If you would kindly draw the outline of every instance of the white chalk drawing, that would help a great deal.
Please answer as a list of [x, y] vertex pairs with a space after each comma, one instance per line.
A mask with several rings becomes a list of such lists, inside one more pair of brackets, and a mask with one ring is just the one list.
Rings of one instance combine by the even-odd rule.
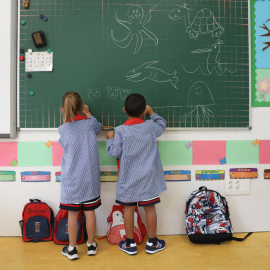
[[190, 52], [193, 53], [207, 53], [207, 58], [205, 63], [202, 68], [200, 64], [195, 70], [191, 71], [188, 71], [182, 64], [183, 69], [188, 73], [194, 73], [199, 70], [205, 75], [207, 76], [211, 75], [215, 70], [217, 74], [217, 75], [222, 76], [226, 71], [230, 73], [235, 73], [236, 71], [237, 70], [232, 71], [226, 68], [225, 65], [220, 63], [220, 56], [221, 44], [223, 44], [223, 41], [218, 39], [211, 47], [212, 48], [200, 49]]
[[199, 126], [203, 123], [205, 122], [209, 123], [209, 118], [214, 116], [213, 112], [207, 107], [210, 106], [215, 105], [215, 103], [210, 90], [206, 83], [202, 81], [197, 81], [199, 82], [194, 83], [190, 89], [189, 91], [188, 98], [188, 102], [187, 107], [191, 107], [191, 110], [183, 116], [182, 120], [185, 121], [190, 117], [192, 117], [195, 113], [196, 117], [196, 122], [197, 126]]
[[210, 10], [206, 8], [201, 9], [196, 15], [193, 20], [191, 24], [190, 21], [190, 11], [193, 9], [189, 9], [185, 3], [183, 6], [177, 5], [177, 8], [173, 9], [169, 14], [169, 18], [173, 20], [178, 20], [182, 18], [184, 18], [184, 22], [186, 27], [186, 33], [188, 33], [190, 38], [197, 39], [199, 34], [207, 34], [212, 33], [212, 37], [220, 37], [224, 32], [225, 31], [223, 27], [219, 24], [217, 22], [211, 10]]
[[87, 90], [88, 96], [89, 99], [92, 100], [96, 100], [100, 98], [100, 89], [98, 88], [92, 88], [94, 89], [89, 89]]
[[106, 88], [108, 92], [108, 97], [112, 99], [114, 99], [118, 98], [118, 88], [116, 87], [106, 87]]
[[145, 25], [151, 20], [151, 11], [155, 9], [156, 5], [152, 6], [149, 10], [146, 17], [144, 15], [144, 11], [142, 7], [138, 5], [133, 5], [128, 9], [127, 16], [129, 20], [127, 21], [120, 20], [117, 15], [117, 11], [115, 17], [117, 22], [123, 26], [128, 29], [129, 33], [128, 34], [125, 38], [121, 40], [117, 40], [114, 36], [113, 30], [111, 30], [111, 37], [114, 43], [121, 48], [125, 48], [129, 46], [133, 38], [136, 40], [136, 44], [134, 52], [135, 55], [140, 49], [143, 44], [144, 40], [143, 33], [149, 38], [157, 45], [158, 43], [158, 39], [150, 30], [146, 29]]
[[127, 96], [131, 94], [132, 90], [128, 89], [119, 89], [121, 99], [124, 101], [126, 101], [124, 100], [128, 97]]
[[153, 80], [153, 81], [162, 83], [169, 82], [171, 83], [173, 87], [177, 88], [176, 84], [178, 83], [177, 71], [176, 71], [171, 74], [168, 73], [160, 69], [151, 66], [159, 62], [157, 61], [150, 61], [152, 62], [147, 62], [141, 65], [140, 67], [133, 69], [126, 74], [126, 79], [130, 81], [137, 82], [144, 81], [142, 80], [148, 79]]
[[119, 96], [120, 94], [120, 97], [124, 102], [126, 98], [132, 91], [131, 89], [122, 89], [118, 87], [106, 87], [106, 88], [108, 92], [108, 97], [112, 99], [117, 99]]

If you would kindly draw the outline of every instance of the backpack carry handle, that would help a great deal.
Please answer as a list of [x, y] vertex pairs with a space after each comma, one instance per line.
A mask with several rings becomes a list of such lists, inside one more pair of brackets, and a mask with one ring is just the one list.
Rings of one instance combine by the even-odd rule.
[[203, 186], [202, 186], [198, 189], [201, 191], [207, 191], [207, 187]]
[[253, 232], [249, 232], [244, 238], [232, 237], [232, 241], [233, 240], [240, 242], [244, 241], [246, 238], [250, 236]]
[[31, 199], [28, 201], [33, 202], [41, 202], [41, 200], [37, 199]]

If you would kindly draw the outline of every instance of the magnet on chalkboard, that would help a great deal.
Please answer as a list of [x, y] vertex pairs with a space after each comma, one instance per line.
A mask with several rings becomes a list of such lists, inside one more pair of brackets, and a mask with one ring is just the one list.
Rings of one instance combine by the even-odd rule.
[[36, 32], [35, 32], [31, 34], [32, 36], [32, 38], [34, 42], [35, 47], [38, 48], [45, 46], [46, 46], [46, 42], [45, 35], [43, 31], [38, 31]]

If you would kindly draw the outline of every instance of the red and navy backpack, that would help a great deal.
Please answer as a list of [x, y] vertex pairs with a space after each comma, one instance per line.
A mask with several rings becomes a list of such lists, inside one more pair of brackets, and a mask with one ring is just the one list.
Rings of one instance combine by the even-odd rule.
[[46, 203], [41, 201], [37, 199], [30, 199], [30, 202], [25, 205], [22, 214], [22, 220], [19, 222], [21, 227], [22, 233], [22, 237], [23, 241], [28, 242], [52, 241], [52, 226], [54, 215], [52, 210]]
[[[55, 244], [62, 244], [64, 245], [69, 244], [68, 223], [68, 210], [60, 209], [57, 214], [54, 220], [53, 227], [53, 240]], [[84, 214], [81, 209], [78, 216], [78, 227], [77, 244], [82, 244], [87, 237], [86, 226], [86, 219]]]
[[239, 238], [233, 237], [233, 231], [231, 222], [230, 217], [228, 204], [225, 197], [223, 197], [217, 192], [212, 190], [208, 190], [204, 185], [197, 190], [193, 191], [190, 195], [186, 203], [186, 209], [185, 213], [186, 217], [186, 232], [188, 236], [190, 241], [194, 243], [209, 244], [209, 243], [220, 244], [221, 242], [233, 240], [242, 241], [253, 233], [249, 233], [243, 238]]

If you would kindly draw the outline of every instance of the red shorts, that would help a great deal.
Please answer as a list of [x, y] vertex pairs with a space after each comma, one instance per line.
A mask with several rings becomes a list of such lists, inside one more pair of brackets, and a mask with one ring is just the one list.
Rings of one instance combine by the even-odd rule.
[[160, 202], [160, 197], [158, 196], [155, 197], [147, 200], [136, 202], [122, 202], [118, 200], [114, 201], [117, 203], [121, 205], [128, 206], [134, 206], [138, 204], [139, 207], [144, 207], [152, 205], [154, 205]]
[[66, 204], [60, 203], [60, 209], [62, 209], [70, 211], [80, 211], [82, 209], [84, 211], [88, 211], [97, 209], [101, 204], [101, 199], [102, 198], [98, 197], [92, 200], [86, 201], [81, 203], [71, 204]]

